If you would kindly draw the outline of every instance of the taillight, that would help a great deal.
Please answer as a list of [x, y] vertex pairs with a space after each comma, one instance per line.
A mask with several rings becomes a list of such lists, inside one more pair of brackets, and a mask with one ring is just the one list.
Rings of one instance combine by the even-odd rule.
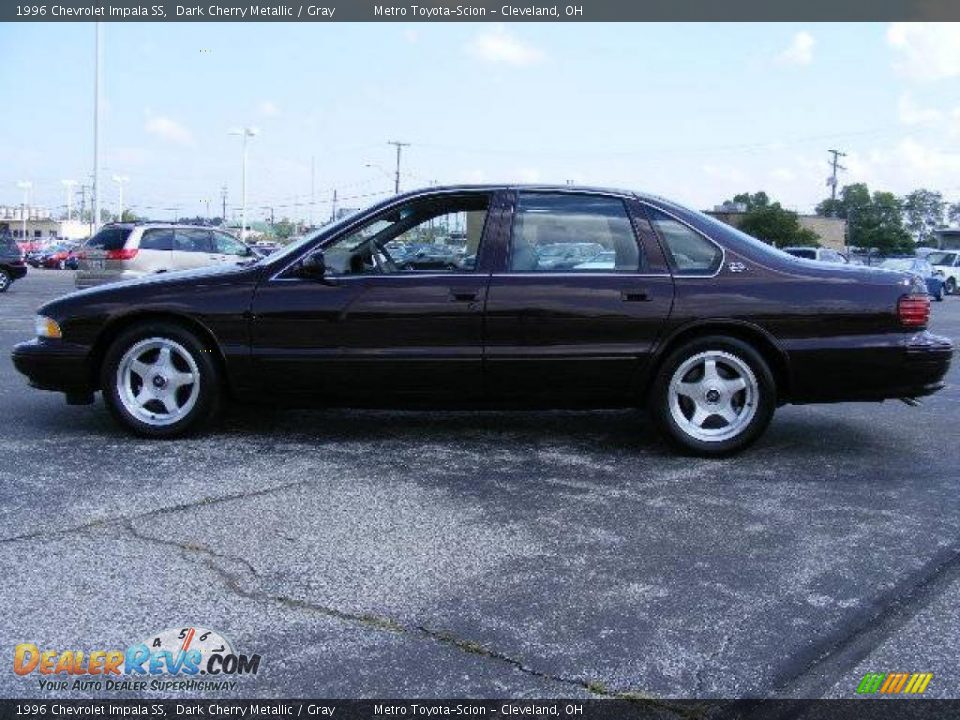
[[908, 295], [900, 297], [897, 307], [897, 311], [900, 322], [903, 326], [910, 327], [925, 327], [928, 323], [930, 315], [930, 298], [926, 295]]
[[131, 260], [137, 255], [138, 249], [134, 248], [129, 249], [125, 248], [123, 249], [106, 251], [105, 259], [112, 260]]

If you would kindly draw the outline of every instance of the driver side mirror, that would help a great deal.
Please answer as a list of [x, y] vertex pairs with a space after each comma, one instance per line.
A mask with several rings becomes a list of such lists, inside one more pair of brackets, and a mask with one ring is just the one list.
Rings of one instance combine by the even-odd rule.
[[322, 250], [315, 250], [302, 259], [298, 272], [299, 277], [318, 280], [323, 278], [326, 273], [326, 266], [324, 254]]

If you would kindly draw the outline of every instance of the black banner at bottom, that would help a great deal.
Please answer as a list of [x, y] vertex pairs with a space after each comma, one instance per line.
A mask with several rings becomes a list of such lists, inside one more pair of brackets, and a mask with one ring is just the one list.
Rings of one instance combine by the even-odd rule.
[[563, 700], [303, 700], [28, 700], [0, 700], [0, 720], [15, 719], [25, 720], [59, 718], [196, 718], [235, 719], [288, 718], [351, 720], [462, 718], [494, 718], [498, 720], [542, 720], [553, 718], [619, 720], [676, 719], [731, 720], [831, 720], [835, 718], [868, 718], [878, 720], [960, 718], [960, 700], [928, 700], [910, 699], [806, 700], [656, 700], [651, 699]]

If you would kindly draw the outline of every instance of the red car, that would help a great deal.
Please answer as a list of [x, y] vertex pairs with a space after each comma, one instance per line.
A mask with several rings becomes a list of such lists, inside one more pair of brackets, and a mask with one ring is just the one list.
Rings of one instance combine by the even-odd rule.
[[41, 265], [46, 268], [61, 269], [71, 268], [76, 269], [78, 261], [77, 254], [78, 250], [77, 246], [71, 245], [57, 245], [50, 248], [47, 253], [41, 259]]

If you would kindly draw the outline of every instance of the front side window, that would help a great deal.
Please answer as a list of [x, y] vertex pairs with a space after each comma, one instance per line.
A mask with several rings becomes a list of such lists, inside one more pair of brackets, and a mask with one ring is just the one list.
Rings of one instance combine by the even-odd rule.
[[712, 274], [718, 271], [722, 260], [722, 252], [719, 247], [691, 228], [678, 220], [655, 208], [649, 207], [650, 222], [658, 232], [675, 273], [681, 275], [690, 274], [695, 275]]
[[210, 240], [210, 233], [204, 230], [192, 229], [177, 229], [175, 233], [175, 247], [177, 251], [184, 252], [213, 252]]
[[612, 197], [569, 194], [521, 193], [515, 214], [510, 249], [510, 271], [517, 272], [636, 272], [640, 269], [640, 251], [623, 201]]
[[465, 272], [474, 270], [485, 223], [489, 201], [488, 195], [470, 195], [417, 201], [391, 211], [328, 245], [324, 249], [327, 272], [337, 275], [356, 275], [431, 272]]
[[249, 251], [246, 245], [230, 235], [222, 232], [215, 231], [212, 233], [214, 249], [214, 252], [227, 255], [242, 256], [248, 255]]

